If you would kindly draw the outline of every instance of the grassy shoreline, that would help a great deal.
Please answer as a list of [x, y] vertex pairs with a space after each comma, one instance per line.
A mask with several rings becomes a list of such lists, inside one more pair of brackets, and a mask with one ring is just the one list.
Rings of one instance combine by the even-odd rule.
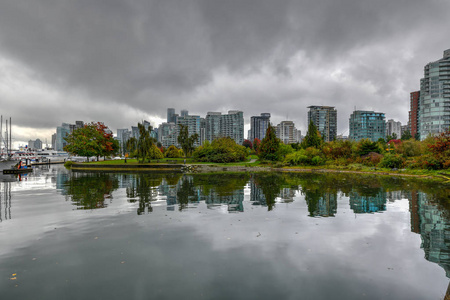
[[[281, 172], [293, 172], [342, 173], [367, 174], [385, 176], [395, 176], [424, 178], [429, 179], [431, 178], [450, 183], [450, 172], [446, 170], [405, 169], [401, 169], [397, 170], [372, 167], [356, 164], [345, 166], [324, 165], [322, 166], [279, 166], [268, 164], [264, 164], [258, 161], [251, 162], [251, 160], [246, 162], [236, 163], [210, 163], [204, 162], [200, 163], [194, 162], [190, 159], [186, 159], [186, 165], [196, 166], [198, 172], [202, 173], [213, 172], [268, 172], [272, 171]], [[77, 163], [76, 170], [91, 171], [89, 170], [122, 172], [123, 171], [134, 171], [139, 172], [152, 170], [156, 171], [161, 170], [157, 168], [152, 169], [151, 166], [166, 165], [177, 165], [184, 164], [184, 159], [167, 159], [140, 164], [134, 159], [127, 159], [127, 163], [122, 160], [112, 160], [84, 163]], [[114, 165], [121, 166], [115, 169]]]

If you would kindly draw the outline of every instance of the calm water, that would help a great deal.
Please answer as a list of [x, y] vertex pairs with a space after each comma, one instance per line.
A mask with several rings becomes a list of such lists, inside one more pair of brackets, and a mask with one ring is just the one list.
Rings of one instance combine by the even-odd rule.
[[450, 188], [422, 181], [374, 177], [301, 174], [233, 174], [204, 175], [160, 174], [105, 174], [71, 173], [60, 167], [51, 167], [20, 178], [2, 176], [0, 188], [0, 299], [352, 299], [443, 299], [449, 286], [450, 268]]

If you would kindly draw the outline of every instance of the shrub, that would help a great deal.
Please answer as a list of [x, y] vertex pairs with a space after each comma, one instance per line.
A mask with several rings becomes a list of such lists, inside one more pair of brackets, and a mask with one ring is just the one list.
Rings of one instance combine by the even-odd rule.
[[64, 164], [65, 167], [69, 169], [70, 169], [73, 164], [73, 161], [66, 161]]
[[179, 149], [173, 145], [171, 145], [165, 152], [165, 157], [168, 158], [178, 158], [182, 157], [182, 156]]
[[389, 168], [401, 168], [403, 165], [405, 161], [403, 157], [401, 155], [397, 154], [386, 154], [382, 159], [379, 165], [380, 167]]
[[363, 139], [357, 143], [356, 150], [356, 154], [360, 156], [362, 156], [370, 153], [371, 152], [380, 153], [381, 151], [380, 147], [379, 146], [376, 142], [373, 142], [368, 139]]
[[151, 159], [163, 159], [164, 157], [164, 156], [158, 147], [154, 144], [150, 147], [150, 148], [148, 152], [148, 158]]
[[245, 147], [240, 145], [237, 145], [234, 140], [229, 137], [225, 137], [214, 140], [211, 144], [205, 142], [205, 145], [199, 147], [194, 151], [192, 156], [195, 161], [210, 162], [225, 163], [243, 161], [247, 158], [247, 151]]
[[357, 162], [361, 163], [367, 166], [374, 166], [378, 165], [381, 161], [383, 157], [383, 155], [373, 152], [371, 152], [357, 159]]
[[397, 152], [405, 156], [406, 157], [410, 157], [419, 156], [423, 154], [421, 143], [422, 142], [414, 140], [410, 139], [412, 140], [406, 140], [401, 143], [397, 148]]

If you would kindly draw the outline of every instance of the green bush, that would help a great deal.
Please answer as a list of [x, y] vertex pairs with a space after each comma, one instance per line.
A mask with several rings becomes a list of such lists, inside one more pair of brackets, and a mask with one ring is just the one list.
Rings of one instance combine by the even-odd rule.
[[379, 165], [380, 167], [387, 168], [401, 168], [405, 162], [405, 161], [402, 155], [396, 154], [386, 154], [382, 159]]
[[165, 152], [164, 154], [166, 158], [179, 158], [183, 156], [180, 153], [180, 149], [179, 149], [173, 145], [171, 145]]
[[66, 161], [64, 164], [65, 167], [69, 169], [70, 169], [74, 162], [72, 161]]
[[227, 163], [234, 162], [245, 161], [247, 155], [247, 151], [245, 147], [240, 145], [237, 145], [234, 140], [229, 137], [224, 137], [215, 140], [211, 143], [206, 143], [202, 146], [199, 147], [193, 152], [192, 157], [195, 161], [206, 162]]

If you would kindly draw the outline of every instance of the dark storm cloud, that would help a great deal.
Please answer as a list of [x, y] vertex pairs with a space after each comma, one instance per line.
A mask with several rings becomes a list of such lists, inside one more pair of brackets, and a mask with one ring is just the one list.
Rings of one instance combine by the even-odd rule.
[[[242, 109], [246, 117], [263, 112], [272, 112], [276, 124], [287, 115], [303, 128], [308, 105], [334, 105], [338, 109], [339, 131], [345, 131], [349, 115], [354, 107], [388, 112], [388, 117], [406, 122], [408, 106], [408, 93], [419, 88], [419, 81], [426, 63], [440, 58], [443, 50], [449, 48], [448, 37], [450, 3], [442, 1], [334, 0], [301, 1], [285, 0], [235, 0], [223, 1], [203, 0], [125, 1], [77, 0], [27, 0], [19, 1], [7, 0], [0, 3], [0, 60], [9, 66], [0, 78], [0, 93], [3, 109], [24, 126], [47, 128], [78, 119], [110, 121], [110, 128], [127, 127], [144, 117], [157, 116], [164, 119], [166, 107], [187, 108], [190, 112], [203, 115], [208, 111], [224, 109]], [[31, 120], [19, 113], [28, 102], [56, 112], [49, 115], [47, 110], [39, 107]], [[22, 83], [23, 87], [12, 88], [5, 78]]]

